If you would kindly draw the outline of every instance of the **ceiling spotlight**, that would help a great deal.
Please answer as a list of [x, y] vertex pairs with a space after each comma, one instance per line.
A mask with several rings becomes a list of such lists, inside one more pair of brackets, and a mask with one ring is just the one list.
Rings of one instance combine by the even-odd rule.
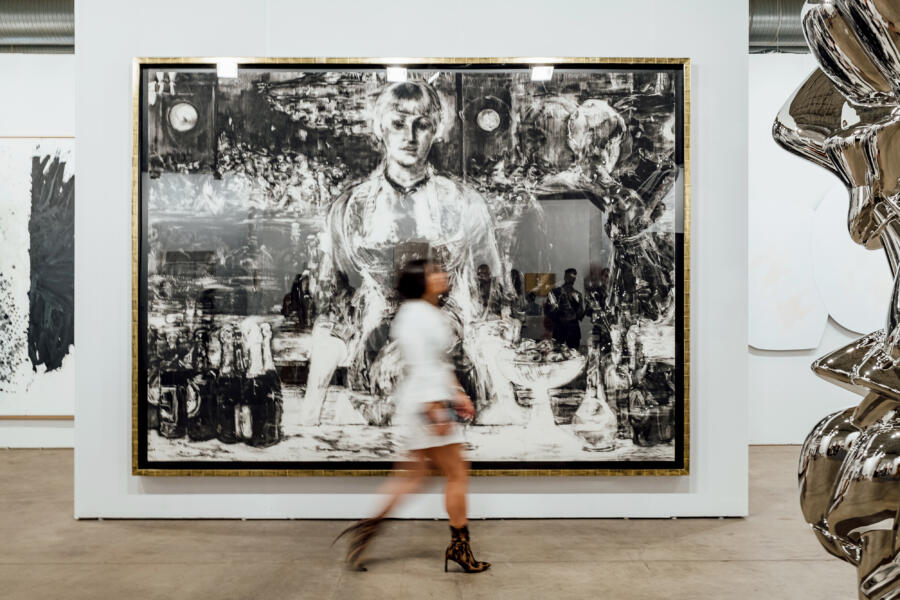
[[407, 69], [404, 67], [386, 67], [386, 75], [387, 81], [392, 82], [405, 82], [407, 79]]
[[236, 60], [221, 60], [217, 62], [217, 76], [220, 78], [236, 78], [238, 75], [238, 65]]
[[532, 66], [531, 71], [531, 81], [547, 81], [551, 80], [554, 68], [553, 66]]

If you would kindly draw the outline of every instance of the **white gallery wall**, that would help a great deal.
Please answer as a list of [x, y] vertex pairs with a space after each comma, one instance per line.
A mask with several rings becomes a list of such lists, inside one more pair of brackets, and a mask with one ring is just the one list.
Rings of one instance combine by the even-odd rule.
[[[5, 251], [6, 256], [0, 258], [0, 271], [17, 261], [7, 262], [12, 252], [12, 236], [28, 236], [30, 156], [33, 149], [39, 146], [48, 153], [61, 146], [71, 149], [75, 132], [75, 57], [70, 54], [0, 54], [0, 80], [4, 83], [0, 98], [0, 219], [7, 219], [15, 213], [24, 218], [17, 222], [0, 223], [0, 251]], [[45, 420], [46, 416], [73, 416], [75, 402], [74, 354], [70, 350], [61, 369], [28, 377], [26, 382], [0, 391], [0, 447], [71, 447], [74, 443], [74, 427], [71, 419]], [[24, 247], [16, 250], [27, 263], [28, 254], [27, 239], [19, 240]], [[74, 166], [69, 156], [67, 170]], [[27, 309], [27, 296], [24, 300]]]
[[75, 136], [75, 56], [71, 54], [2, 54], [0, 56], [0, 69], [4, 92], [0, 97], [0, 137], [29, 138], [40, 137], [53, 138]]
[[[747, 206], [747, 19], [745, 3], [704, 0], [563, 1], [552, 4], [529, 0], [514, 4], [467, 1], [446, 5], [403, 0], [389, 4], [366, 2], [297, 3], [288, 0], [127, 3], [112, 0], [80, 0], [76, 3], [78, 100], [76, 106], [79, 147], [78, 197], [83, 198], [76, 216], [76, 334], [80, 342], [76, 408], [75, 513], [77, 517], [358, 517], [372, 510], [376, 478], [140, 478], [131, 476], [131, 58], [137, 56], [626, 56], [690, 57], [693, 61], [691, 156], [692, 229], [691, 246], [691, 475], [687, 477], [627, 478], [477, 478], [472, 484], [471, 511], [473, 517], [518, 517], [746, 515], [747, 511]], [[436, 489], [406, 504], [400, 516], [435, 517], [443, 515], [443, 500]]]
[[749, 191], [748, 220], [749, 330], [748, 334], [750, 444], [799, 444], [821, 417], [859, 402], [859, 397], [814, 375], [809, 366], [815, 359], [846, 344], [861, 335], [882, 327], [891, 287], [890, 271], [882, 252], [867, 251], [853, 244], [846, 230], [847, 192], [833, 174], [781, 149], [770, 136], [773, 119], [786, 100], [817, 66], [810, 54], [769, 54], [749, 56]]

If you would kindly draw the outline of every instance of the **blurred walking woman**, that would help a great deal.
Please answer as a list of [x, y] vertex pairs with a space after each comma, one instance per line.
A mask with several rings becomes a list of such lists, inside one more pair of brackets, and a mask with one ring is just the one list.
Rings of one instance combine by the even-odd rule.
[[448, 352], [453, 342], [451, 329], [438, 305], [439, 297], [448, 291], [448, 274], [439, 267], [426, 260], [412, 260], [404, 267], [398, 277], [397, 291], [404, 300], [391, 325], [391, 336], [397, 344], [406, 368], [404, 380], [400, 382], [396, 392], [397, 404], [395, 422], [401, 425], [410, 462], [399, 465], [382, 491], [386, 497], [385, 503], [374, 517], [359, 521], [339, 535], [352, 534], [346, 558], [349, 567], [359, 570], [366, 570], [362, 563], [362, 555], [383, 521], [404, 496], [415, 491], [422, 485], [432, 465], [441, 471], [446, 478], [445, 501], [451, 529], [451, 541], [445, 552], [445, 571], [450, 560], [459, 564], [465, 572], [481, 572], [489, 568], [491, 563], [475, 560], [470, 545], [467, 514], [468, 465], [462, 454], [462, 433], [451, 412], [455, 410], [462, 418], [469, 419], [474, 416], [474, 407], [456, 379]]

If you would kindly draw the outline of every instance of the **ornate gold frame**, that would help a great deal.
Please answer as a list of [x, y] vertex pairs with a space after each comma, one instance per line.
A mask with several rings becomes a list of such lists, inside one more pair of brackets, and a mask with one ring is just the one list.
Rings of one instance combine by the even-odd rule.
[[685, 476], [690, 474], [690, 226], [690, 145], [691, 113], [690, 109], [691, 63], [689, 58], [610, 57], [429, 57], [358, 57], [336, 58], [311, 57], [299, 58], [277, 57], [258, 58], [244, 57], [135, 57], [132, 66], [132, 397], [132, 476], [383, 476], [391, 474], [386, 470], [321, 470], [165, 469], [138, 469], [138, 328], [140, 172], [140, 76], [142, 64], [212, 65], [225, 61], [241, 64], [354, 65], [438, 65], [497, 64], [537, 65], [641, 64], [682, 65], [684, 75], [684, 127], [683, 222], [684, 235], [683, 260], [683, 303], [684, 307], [683, 332], [684, 373], [683, 430], [684, 467], [669, 469], [574, 469], [472, 470], [471, 474], [477, 476]]

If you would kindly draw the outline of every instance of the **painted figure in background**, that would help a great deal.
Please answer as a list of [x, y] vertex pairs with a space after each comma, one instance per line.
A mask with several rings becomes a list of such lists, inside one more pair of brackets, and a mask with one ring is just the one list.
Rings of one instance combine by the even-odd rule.
[[897, 146], [900, 119], [900, 3], [896, 0], [810, 0], [805, 3], [802, 20], [807, 41], [820, 66], [785, 104], [776, 119], [772, 133], [783, 147], [834, 172], [849, 189], [848, 229], [853, 240], [871, 249], [884, 248], [895, 280], [885, 327], [815, 361], [812, 369], [823, 378], [858, 392], [863, 397], [855, 407], [824, 417], [807, 437], [800, 459], [799, 474], [802, 513], [827, 551], [858, 567], [859, 599], [886, 600], [900, 598], [900, 364], [900, 278], [897, 271], [900, 260], [900, 156]]
[[[432, 145], [441, 134], [445, 111], [438, 92], [422, 80], [386, 85], [374, 103], [373, 134], [382, 145], [383, 161], [366, 180], [353, 186], [334, 203], [329, 211], [319, 274], [320, 304], [325, 305], [339, 271], [357, 274], [361, 282], [353, 297], [354, 319], [338, 322], [339, 309], [325, 309], [314, 326], [313, 337], [317, 352], [312, 356], [309, 377], [302, 409], [304, 423], [319, 424], [329, 382], [337, 366], [347, 366], [351, 386], [369, 386], [374, 391], [390, 392], [401, 370], [397, 349], [388, 343], [387, 330], [399, 303], [392, 293], [394, 275], [402, 264], [413, 258], [430, 258], [445, 267], [452, 286], [442, 308], [452, 316], [462, 348], [463, 360], [477, 372], [473, 379], [482, 385], [490, 384], [475, 331], [467, 331], [477, 318], [500, 308], [497, 294], [491, 294], [492, 274], [502, 272], [491, 216], [484, 198], [472, 187], [437, 173], [428, 160]], [[365, 423], [364, 416], [344, 397], [336, 414], [336, 422]], [[490, 383], [507, 388], [511, 394], [511, 386], [495, 377]]]
[[567, 268], [564, 273], [564, 282], [562, 286], [554, 288], [548, 294], [544, 309], [553, 324], [552, 336], [557, 343], [564, 344], [570, 348], [577, 349], [581, 346], [581, 321], [585, 315], [584, 300], [580, 292], [573, 288], [577, 277], [577, 270], [573, 268]]

